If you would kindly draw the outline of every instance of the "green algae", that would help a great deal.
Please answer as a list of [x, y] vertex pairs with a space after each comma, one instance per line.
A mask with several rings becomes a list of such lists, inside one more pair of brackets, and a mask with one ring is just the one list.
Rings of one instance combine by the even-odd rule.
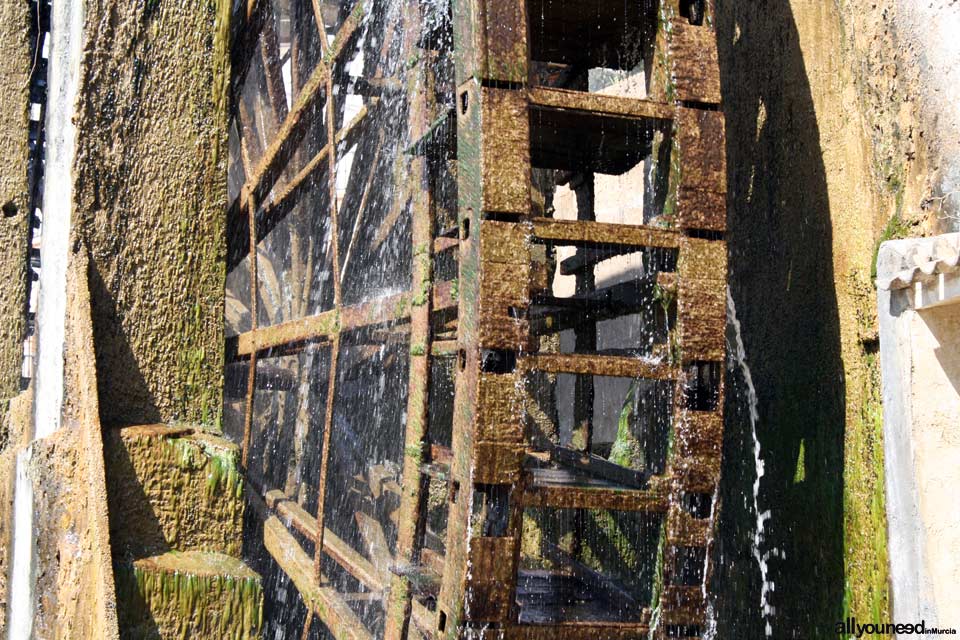
[[126, 637], [165, 638], [257, 638], [261, 636], [263, 621], [263, 593], [260, 578], [238, 560], [217, 554], [183, 553], [172, 552], [156, 557], [141, 560], [116, 567], [117, 592], [121, 625]]
[[202, 470], [206, 472], [206, 492], [208, 497], [224, 495], [242, 498], [243, 482], [238, 467], [237, 454], [235, 450], [219, 447], [211, 443], [191, 438], [170, 438], [162, 440], [166, 457], [182, 470]]
[[236, 555], [240, 553], [242, 524], [244, 509], [243, 493], [244, 487], [236, 448], [207, 434], [185, 435], [180, 430], [179, 437], [140, 434], [112, 439], [107, 449], [107, 469], [115, 479], [108, 488], [112, 532], [116, 552], [135, 557], [161, 552], [168, 549], [218, 551]]
[[618, 421], [618, 430], [609, 455], [608, 460], [620, 466], [636, 470], [644, 468], [644, 452], [641, 444], [631, 431], [631, 417], [635, 416], [634, 397], [637, 390], [637, 384], [635, 380], [630, 386], [623, 403]]

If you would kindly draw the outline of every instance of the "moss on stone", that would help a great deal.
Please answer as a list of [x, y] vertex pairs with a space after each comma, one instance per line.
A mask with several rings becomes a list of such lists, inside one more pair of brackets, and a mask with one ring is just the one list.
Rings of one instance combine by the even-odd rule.
[[260, 637], [263, 623], [263, 592], [260, 578], [240, 561], [220, 554], [172, 552], [118, 566], [115, 570], [121, 626], [127, 638], [183, 638], [236, 639]]
[[243, 513], [243, 481], [238, 469], [236, 446], [211, 436], [163, 437], [152, 435], [123, 436], [122, 431], [109, 433], [106, 443], [106, 454], [111, 535], [115, 554], [137, 556], [169, 549], [214, 551], [240, 556]]

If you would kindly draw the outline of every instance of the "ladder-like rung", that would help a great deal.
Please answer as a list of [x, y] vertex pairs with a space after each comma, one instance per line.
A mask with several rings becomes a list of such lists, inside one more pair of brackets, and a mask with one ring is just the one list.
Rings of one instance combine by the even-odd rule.
[[679, 249], [681, 237], [677, 230], [643, 225], [630, 225], [587, 221], [559, 220], [548, 218], [532, 218], [532, 240], [551, 244], [582, 247], [600, 247], [604, 245], [634, 247], [638, 248], [653, 247], [669, 249]]
[[541, 371], [549, 373], [565, 373], [630, 378], [640, 378], [658, 380], [672, 380], [677, 377], [676, 370], [670, 363], [663, 359], [656, 360], [642, 357], [608, 356], [593, 354], [542, 354], [521, 356], [518, 360], [518, 368], [522, 371]]
[[522, 500], [523, 506], [530, 507], [568, 509], [597, 509], [626, 511], [666, 512], [668, 508], [667, 490], [660, 481], [652, 480], [648, 489], [633, 489], [614, 483], [561, 469], [532, 469], [526, 487]]
[[576, 111], [589, 115], [599, 115], [658, 121], [661, 126], [668, 125], [674, 119], [675, 107], [665, 103], [642, 99], [612, 95], [551, 88], [531, 88], [528, 94], [531, 106], [535, 107]]

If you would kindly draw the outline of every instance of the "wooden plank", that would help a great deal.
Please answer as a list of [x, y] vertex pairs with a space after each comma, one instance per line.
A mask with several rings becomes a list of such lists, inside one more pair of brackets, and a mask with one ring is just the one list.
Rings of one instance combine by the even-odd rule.
[[330, 587], [320, 587], [314, 577], [312, 561], [293, 536], [276, 516], [270, 516], [263, 524], [264, 546], [284, 572], [291, 580], [308, 608], [323, 620], [328, 629], [337, 640], [371, 640], [371, 636], [364, 625], [336, 590]]
[[675, 486], [676, 490], [697, 493], [713, 493], [720, 478], [720, 458], [719, 454], [706, 454], [684, 458], [677, 458], [670, 463], [670, 471], [676, 482]]
[[[266, 237], [286, 216], [300, 200], [304, 192], [314, 184], [314, 179], [323, 176], [323, 172], [329, 170], [329, 157], [330, 145], [326, 144], [288, 181], [279, 187], [269, 202], [264, 203], [261, 209], [256, 213], [257, 242]], [[240, 204], [243, 194], [230, 206], [227, 216], [228, 224], [227, 237], [233, 239], [228, 256], [227, 271], [234, 269], [249, 248], [247, 216], [240, 216], [241, 210], [246, 207]], [[335, 143], [349, 147], [368, 121], [379, 102], [378, 98], [372, 98], [337, 134]]]
[[648, 482], [647, 474], [641, 471], [634, 470], [618, 465], [598, 456], [583, 451], [579, 451], [565, 447], [555, 446], [551, 452], [551, 459], [560, 464], [589, 474], [596, 477], [630, 488], [641, 488]]
[[299, 144], [310, 122], [309, 118], [315, 103], [326, 90], [330, 79], [329, 71], [332, 64], [346, 48], [360, 24], [364, 11], [365, 3], [358, 2], [354, 10], [343, 24], [334, 42], [323, 61], [319, 62], [302, 88], [287, 116], [274, 139], [264, 153], [253, 175], [249, 176], [243, 188], [244, 192], [252, 195], [257, 202], [265, 200], [276, 179]]
[[479, 232], [481, 261], [486, 264], [501, 264], [512, 265], [516, 268], [530, 269], [531, 255], [530, 237], [531, 229], [529, 225], [521, 222], [505, 222], [493, 220], [482, 220]]
[[726, 292], [724, 283], [719, 281], [679, 278], [677, 299], [677, 328], [682, 356], [685, 361], [723, 361], [725, 354]]
[[661, 606], [662, 624], [698, 625], [705, 623], [705, 612], [706, 606], [701, 587], [697, 586], [665, 586], [661, 599]]
[[711, 104], [721, 104], [721, 94], [716, 33], [711, 28], [688, 25], [685, 20], [679, 19], [672, 22], [669, 40], [669, 52], [676, 91], [676, 96], [679, 100]]
[[727, 246], [725, 242], [691, 237], [683, 237], [680, 243], [680, 251], [678, 259], [678, 274], [681, 279], [695, 279], [719, 281], [725, 283], [727, 279]]
[[522, 401], [519, 391], [523, 383], [516, 374], [497, 374], [481, 373], [479, 377], [476, 441], [516, 443], [523, 442]]
[[723, 431], [723, 419], [722, 412], [682, 411], [674, 415], [674, 441], [675, 455], [682, 458], [707, 454], [719, 455], [722, 449]]
[[553, 472], [535, 469], [531, 472], [521, 500], [524, 507], [538, 507], [584, 509], [605, 509], [621, 511], [635, 511], [666, 512], [668, 508], [667, 489], [667, 482], [665, 478], [652, 478], [647, 489], [642, 490], [625, 488], [608, 482]]
[[239, 334], [237, 352], [240, 356], [252, 354], [282, 345], [307, 340], [319, 338], [328, 338], [336, 334], [339, 330], [339, 315], [336, 310], [331, 310], [316, 315], [286, 322], [268, 327], [260, 328]]
[[674, 119], [674, 106], [662, 102], [595, 93], [548, 88], [531, 88], [528, 93], [530, 103], [536, 106], [585, 112], [629, 118], [660, 120], [666, 123]]
[[662, 360], [652, 360], [639, 357], [611, 356], [588, 354], [541, 354], [521, 356], [518, 360], [518, 368], [523, 371], [542, 371], [550, 373], [569, 373], [583, 375], [592, 375], [651, 379], [660, 380], [671, 380], [676, 378], [676, 372], [673, 366]]
[[678, 192], [678, 226], [688, 228], [722, 231], [726, 230], [726, 160], [724, 122], [723, 114], [716, 111], [680, 108], [678, 112], [678, 129], [681, 176]]
[[473, 449], [473, 480], [480, 484], [514, 484], [520, 480], [524, 450], [524, 445], [519, 443], [505, 443], [475, 442]]
[[458, 83], [474, 77], [480, 80], [516, 84], [527, 82], [527, 51], [526, 0], [470, 0], [454, 6], [455, 30], [465, 38], [459, 45], [455, 61], [456, 79]]
[[483, 87], [479, 87], [482, 112], [482, 179], [483, 183], [482, 204], [484, 211], [524, 214], [530, 212], [530, 125], [525, 97], [521, 92]]
[[[318, 314], [242, 333], [237, 338], [237, 356], [243, 356], [294, 343], [325, 338], [329, 339], [343, 331], [381, 323], [401, 321], [409, 317], [412, 296], [406, 292], [342, 308], [340, 313], [333, 309]], [[454, 307], [453, 282], [440, 282], [433, 289], [433, 309], [442, 310]]]
[[497, 537], [475, 536], [469, 541], [468, 562], [471, 574], [470, 586], [466, 595], [465, 611], [467, 619], [474, 622], [506, 622], [510, 611], [511, 597], [514, 591], [511, 587], [514, 578], [513, 563], [506, 560], [513, 557], [517, 540], [511, 537]]
[[[366, 559], [327, 527], [323, 539], [323, 551], [367, 588], [374, 592], [383, 592], [385, 584], [376, 568]], [[295, 502], [288, 499], [280, 490], [271, 490], [265, 496], [266, 504], [276, 512], [285, 523], [291, 525], [311, 540], [317, 540], [318, 534], [316, 519]]]
[[680, 246], [680, 235], [676, 230], [639, 225], [628, 225], [586, 221], [558, 220], [547, 218], [534, 218], [532, 222], [534, 240], [579, 247], [591, 247], [603, 245], [629, 246], [638, 248], [653, 247], [675, 249]]
[[668, 513], [667, 522], [667, 543], [671, 545], [688, 546], [706, 546], [712, 534], [712, 523], [710, 519], [699, 519], [695, 518], [678, 507], [671, 507]]
[[478, 4], [482, 7], [484, 14], [482, 18], [483, 25], [482, 38], [483, 49], [480, 54], [481, 64], [476, 73], [486, 80], [515, 83], [523, 83], [527, 81], [528, 66], [527, 53], [526, 0], [481, 0]]
[[363, 512], [356, 512], [355, 517], [358, 528], [366, 546], [368, 554], [383, 583], [389, 583], [391, 572], [394, 562], [388, 543], [381, 524], [374, 518]]

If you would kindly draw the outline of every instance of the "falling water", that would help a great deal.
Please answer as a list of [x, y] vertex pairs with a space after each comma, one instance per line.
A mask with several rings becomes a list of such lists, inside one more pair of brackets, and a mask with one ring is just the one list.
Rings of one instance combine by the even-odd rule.
[[731, 368], [739, 367], [746, 385], [756, 476], [753, 486], [753, 506], [756, 517], [756, 526], [752, 542], [752, 554], [757, 563], [761, 577], [760, 609], [765, 625], [765, 635], [770, 638], [773, 634], [770, 618], [775, 611], [769, 600], [769, 596], [775, 589], [774, 583], [768, 576], [768, 561], [772, 552], [762, 553], [761, 548], [764, 538], [766, 523], [770, 517], [770, 511], [760, 511], [759, 496], [761, 479], [764, 475], [764, 462], [761, 455], [761, 448], [757, 434], [757, 425], [759, 417], [757, 396], [748, 364], [740, 326], [733, 298], [728, 288], [727, 295], [728, 321], [733, 330], [735, 342], [729, 350]]
[[[702, 640], [716, 640], [717, 636], [717, 616], [712, 595], [708, 587], [708, 582], [710, 578], [709, 564], [711, 560], [708, 553], [705, 557], [705, 562], [707, 565], [704, 570], [704, 579], [701, 585], [701, 589], [704, 601], [706, 603], [705, 620], [705, 624], [702, 636]], [[712, 496], [710, 514], [708, 521], [712, 528], [716, 529], [717, 508], [719, 497], [719, 485]]]

